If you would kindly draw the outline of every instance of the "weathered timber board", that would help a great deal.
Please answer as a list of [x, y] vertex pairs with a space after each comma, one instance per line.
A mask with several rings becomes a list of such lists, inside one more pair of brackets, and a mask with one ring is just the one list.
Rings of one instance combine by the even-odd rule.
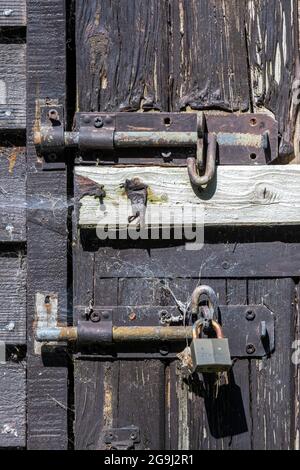
[[65, 172], [42, 172], [33, 142], [33, 131], [35, 123], [36, 99], [58, 100], [61, 104], [65, 104], [66, 90], [66, 27], [65, 2], [58, 0], [28, 0], [27, 5], [27, 40], [28, 54], [27, 65], [28, 95], [27, 118], [27, 182], [28, 278], [27, 303], [28, 319], [27, 323], [28, 345], [27, 394], [28, 401], [27, 418], [27, 449], [66, 449], [68, 445], [68, 398], [67, 381], [68, 373], [65, 357], [59, 350], [43, 357], [34, 354], [33, 325], [36, 293], [56, 293], [58, 297], [58, 311], [59, 321], [67, 322], [67, 229], [66, 176]]
[[227, 2], [199, 0], [176, 0], [168, 2], [170, 10], [169, 27], [170, 34], [169, 47], [170, 62], [169, 66], [170, 74], [169, 89], [171, 110], [215, 108], [231, 111], [238, 110], [248, 110], [250, 105], [246, 39], [245, 35], [244, 18], [247, 8], [247, 2], [238, 0]]
[[79, 88], [78, 93], [80, 111], [116, 111], [135, 111], [139, 109], [147, 109], [167, 110], [168, 98], [166, 91], [168, 84], [168, 20], [168, 2], [135, 0], [127, 1], [117, 0], [112, 4], [110, 0], [97, 0], [93, 2], [76, 1], [77, 37], [77, 67]]
[[282, 138], [280, 152], [287, 155], [294, 153], [293, 144], [296, 123], [298, 111], [295, 97], [292, 92], [295, 81], [300, 79], [300, 71], [298, 33], [300, 20], [298, 14], [298, 0], [248, 0], [248, 6], [245, 24], [246, 24], [251, 84], [253, 103], [256, 110], [261, 111], [262, 108], [266, 108], [273, 112], [279, 122], [279, 127]]
[[293, 344], [295, 335], [294, 326], [294, 317], [295, 285], [292, 279], [282, 279], [280, 280], [249, 281], [248, 290], [249, 303], [263, 302], [276, 314], [276, 352], [271, 358], [260, 361], [252, 361], [249, 376], [251, 384], [251, 412], [253, 423], [253, 448], [259, 450], [293, 450], [296, 437], [294, 430], [294, 366], [292, 362]]
[[19, 364], [12, 364], [7, 362], [6, 364], [0, 364], [0, 448], [26, 447], [26, 365], [21, 363]]
[[0, 0], [0, 27], [6, 26], [10, 27], [19, 26], [26, 26], [26, 0]]
[[128, 216], [132, 215], [132, 209], [125, 193], [119, 187], [127, 181], [137, 177], [148, 186], [148, 199], [145, 223], [145, 228], [171, 225], [178, 226], [187, 225], [246, 226], [271, 225], [300, 225], [300, 166], [295, 165], [282, 167], [218, 167], [215, 183], [206, 190], [197, 193], [192, 187], [186, 169], [180, 168], [164, 168], [160, 167], [140, 168], [135, 167], [123, 168], [82, 168], [78, 167], [75, 171], [77, 179], [79, 197], [84, 194], [86, 178], [104, 186], [106, 193], [102, 206], [97, 198], [90, 196], [82, 197], [80, 201], [80, 213], [78, 226], [83, 227], [89, 227], [128, 228]]
[[26, 44], [1, 44], [0, 51], [0, 130], [7, 129], [22, 129], [26, 127]]
[[0, 149], [0, 205], [1, 209], [0, 230], [0, 242], [21, 242], [26, 240], [26, 185], [25, 181], [26, 171], [25, 148], [11, 147], [6, 148], [2, 147]]
[[6, 249], [0, 248], [0, 340], [8, 344], [18, 344], [16, 345], [26, 344], [26, 257], [24, 251], [20, 249], [14, 251], [13, 247], [6, 247]]

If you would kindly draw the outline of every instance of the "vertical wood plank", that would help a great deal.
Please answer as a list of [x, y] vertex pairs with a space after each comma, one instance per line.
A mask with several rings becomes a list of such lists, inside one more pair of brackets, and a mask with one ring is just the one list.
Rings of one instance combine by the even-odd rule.
[[244, 20], [246, 5], [245, 1], [236, 0], [228, 2], [223, 2], [212, 0], [175, 0], [170, 2], [170, 74], [171, 110], [176, 110], [212, 108], [212, 107], [231, 111], [241, 110], [245, 111], [249, 109], [249, 91], [247, 53]]
[[167, 44], [168, 2], [136, 0], [125, 1], [96, 0], [92, 2], [77, 1], [76, 5], [77, 31], [77, 69], [79, 86], [78, 91], [79, 109], [86, 111], [133, 111], [154, 109], [159, 110], [167, 110], [168, 106], [168, 63], [169, 57]]
[[292, 360], [292, 347], [294, 332], [293, 304], [294, 300], [294, 282], [290, 279], [283, 279], [279, 280], [265, 280], [249, 281], [249, 303], [257, 304], [262, 303], [272, 310], [276, 317], [276, 336], [275, 353], [269, 358], [251, 362], [251, 409], [253, 424], [253, 449], [258, 450], [290, 450], [294, 446], [292, 434], [294, 409], [294, 374]]
[[297, 13], [297, 0], [248, 0], [248, 13], [246, 18], [249, 58], [253, 104], [258, 111], [265, 108], [273, 112], [279, 122], [279, 127], [282, 138], [280, 149], [281, 155], [288, 156], [294, 153], [294, 136], [298, 110], [298, 106], [293, 91], [293, 84], [296, 80], [300, 80], [298, 32], [299, 20]]
[[27, 298], [28, 320], [28, 373], [27, 377], [28, 389], [28, 437], [27, 448], [32, 449], [64, 449], [68, 448], [67, 421], [68, 416], [67, 389], [67, 372], [65, 356], [54, 352], [47, 358], [33, 355], [33, 317], [35, 309], [35, 296], [37, 292], [45, 293], [54, 292], [58, 294], [59, 302], [59, 321], [64, 322], [67, 318], [67, 215], [66, 176], [65, 172], [42, 172], [39, 165], [35, 148], [33, 144], [33, 131], [35, 123], [36, 99], [59, 100], [63, 105], [65, 101], [66, 55], [66, 31], [65, 2], [61, 0], [27, 1], [28, 15], [27, 43], [28, 47], [27, 70], [27, 88], [28, 92], [27, 115], [27, 200], [28, 207], [27, 218], [28, 242], [28, 293]]

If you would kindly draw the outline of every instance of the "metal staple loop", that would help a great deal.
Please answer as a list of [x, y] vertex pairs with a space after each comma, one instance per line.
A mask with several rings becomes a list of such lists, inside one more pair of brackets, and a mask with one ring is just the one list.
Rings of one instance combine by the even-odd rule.
[[192, 184], [195, 186], [200, 188], [208, 185], [214, 177], [216, 168], [216, 160], [217, 142], [217, 138], [215, 134], [209, 134], [208, 138], [207, 159], [205, 173], [203, 176], [200, 176], [197, 171], [197, 162], [195, 158], [188, 158], [187, 161], [188, 173]]

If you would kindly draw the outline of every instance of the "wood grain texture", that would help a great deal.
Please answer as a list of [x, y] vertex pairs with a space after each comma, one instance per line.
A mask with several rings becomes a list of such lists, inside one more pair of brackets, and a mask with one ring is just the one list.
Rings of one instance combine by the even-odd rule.
[[299, 277], [299, 246], [297, 242], [289, 244], [285, 239], [275, 240], [281, 236], [268, 230], [264, 239], [254, 235], [258, 232], [254, 230], [249, 239], [244, 232], [234, 231], [233, 238], [229, 237], [227, 231], [221, 231], [219, 236], [215, 233], [205, 235], [205, 245], [202, 250], [194, 251], [188, 251], [184, 243], [176, 241], [164, 242], [133, 242], [129, 241], [104, 243], [100, 242], [94, 244], [94, 250], [98, 250], [96, 256], [101, 271], [111, 278], [127, 277], [138, 278], [148, 277], [169, 278], [180, 276], [184, 278], [202, 276], [208, 278], [240, 277], [245, 278], [262, 278], [266, 277], [277, 278], [292, 276]]
[[168, 80], [168, 51], [167, 42], [168, 2], [163, 2], [138, 0], [124, 1], [97, 0], [92, 2], [76, 1], [77, 37], [77, 68], [79, 88], [79, 106], [81, 111], [132, 111], [153, 109], [166, 110], [168, 105], [168, 97], [166, 91]]
[[15, 364], [7, 363], [0, 365], [0, 448], [7, 448], [18, 447], [22, 448], [26, 447], [26, 367], [22, 364]]
[[26, 344], [26, 257], [24, 251], [19, 249], [15, 251], [8, 248], [0, 250], [0, 340], [12, 345], [15, 344], [19, 345]]
[[0, 27], [7, 26], [11, 27], [14, 26], [26, 26], [26, 0], [0, 0]]
[[244, 20], [246, 8], [246, 2], [238, 0], [221, 2], [216, 0], [176, 0], [169, 2], [170, 14], [169, 26], [170, 30], [170, 44], [169, 48], [170, 60], [170, 94], [171, 110], [217, 108], [229, 111], [249, 109], [250, 102], [248, 76], [247, 53]]
[[26, 176], [26, 171], [25, 148], [8, 147], [8, 148], [0, 147], [0, 205], [1, 209], [0, 232], [0, 241], [13, 242], [21, 242], [26, 240], [26, 184], [25, 180]]
[[[193, 224], [198, 226], [203, 225], [231, 226], [254, 225], [298, 225], [300, 220], [300, 168], [296, 165], [283, 167], [218, 167], [216, 181], [206, 190], [198, 194], [192, 188], [186, 169], [153, 167], [143, 168], [132, 167], [126, 168], [109, 168], [105, 167], [91, 168], [76, 168], [75, 173], [80, 187], [80, 177], [88, 178], [100, 185], [104, 185], [106, 193], [103, 207], [97, 198], [90, 196], [82, 197], [79, 221], [79, 227], [128, 227], [128, 216], [132, 215], [132, 209], [125, 193], [119, 187], [128, 180], [138, 177], [148, 186], [148, 199], [145, 224], [146, 228], [167, 225], [167, 216], [172, 214], [174, 218], [174, 225], [179, 226]], [[188, 208], [193, 208], [194, 212], [188, 212]]]
[[280, 152], [285, 155], [294, 154], [293, 143], [298, 111], [298, 107], [292, 92], [294, 82], [300, 79], [300, 71], [298, 33], [299, 23], [297, 0], [248, 0], [248, 11], [246, 22], [251, 80], [251, 85], [253, 97], [253, 103], [256, 109], [266, 108], [274, 113], [279, 123], [279, 127], [282, 138]]
[[293, 424], [294, 412], [294, 372], [291, 358], [294, 333], [293, 329], [294, 323], [293, 304], [295, 283], [290, 279], [249, 281], [248, 294], [250, 303], [256, 303], [261, 302], [268, 306], [274, 313], [276, 317], [276, 349], [271, 358], [260, 361], [252, 361], [250, 377], [251, 383], [251, 411], [253, 423], [253, 448], [259, 450], [289, 450], [294, 448]]
[[294, 442], [293, 442], [295, 450], [300, 450], [300, 366], [299, 368], [300, 360], [300, 286], [299, 281], [295, 287], [294, 304], [294, 323], [293, 327], [294, 335], [294, 341], [292, 345], [292, 360], [295, 380], [294, 381], [294, 410], [295, 416], [294, 423]]
[[22, 129], [26, 127], [26, 45], [22, 44], [1, 44], [0, 53], [0, 129]]
[[27, 2], [28, 17], [27, 42], [28, 52], [27, 69], [28, 91], [27, 124], [27, 184], [28, 276], [27, 308], [28, 314], [28, 364], [27, 381], [28, 385], [27, 444], [28, 449], [66, 449], [68, 445], [68, 402], [67, 381], [68, 373], [65, 356], [58, 351], [43, 357], [34, 355], [33, 346], [33, 322], [35, 307], [35, 296], [37, 292], [45, 293], [54, 291], [58, 296], [58, 310], [59, 320], [63, 322], [67, 320], [67, 227], [66, 176], [65, 172], [42, 172], [33, 142], [33, 131], [35, 123], [36, 99], [56, 99], [64, 105], [66, 92], [66, 29], [65, 2], [58, 0], [45, 0], [41, 2], [37, 0], [31, 0]]

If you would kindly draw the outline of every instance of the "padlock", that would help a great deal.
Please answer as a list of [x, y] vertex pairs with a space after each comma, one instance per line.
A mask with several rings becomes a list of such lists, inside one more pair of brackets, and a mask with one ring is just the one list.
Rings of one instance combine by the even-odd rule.
[[203, 321], [199, 320], [194, 324], [193, 331], [193, 339], [190, 347], [192, 360], [195, 373], [214, 373], [225, 372], [231, 369], [232, 363], [229, 347], [228, 339], [224, 338], [223, 332], [221, 326], [216, 321], [212, 320], [211, 324], [218, 338], [201, 338], [203, 326]]

